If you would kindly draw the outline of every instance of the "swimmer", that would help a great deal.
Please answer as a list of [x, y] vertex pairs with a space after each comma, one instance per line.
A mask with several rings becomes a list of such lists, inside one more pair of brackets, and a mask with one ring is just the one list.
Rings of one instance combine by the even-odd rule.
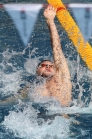
[[[62, 47], [60, 41], [59, 35], [55, 24], [54, 21], [54, 17], [55, 19], [57, 9], [56, 9], [52, 6], [50, 5], [45, 9], [43, 14], [46, 20], [48, 28], [50, 32], [51, 41], [53, 56], [54, 62], [48, 61], [50, 60], [45, 60], [38, 64], [37, 68], [37, 72], [36, 70], [38, 76], [42, 76], [41, 77], [46, 79], [46, 83], [45, 83], [40, 90], [39, 86], [38, 88], [36, 88], [38, 93], [43, 96], [46, 97], [53, 97], [60, 102], [61, 106], [70, 106], [71, 102], [71, 97], [72, 87], [70, 74], [67, 62], [64, 55], [62, 51]], [[24, 97], [27, 96], [26, 91], [22, 92], [22, 98], [26, 98]], [[21, 97], [21, 92], [20, 95]], [[20, 96], [19, 98], [21, 98]]]
[[71, 95], [72, 87], [70, 74], [67, 62], [64, 55], [62, 51], [62, 47], [61, 45], [59, 36], [57, 31], [56, 26], [54, 22], [54, 19], [56, 15], [56, 10], [53, 6], [49, 5], [45, 10], [44, 12], [44, 16], [45, 18], [50, 32], [51, 40], [53, 55], [54, 62], [53, 63], [50, 61], [46, 60], [42, 62], [38, 65], [37, 72], [38, 75], [44, 77], [42, 78], [47, 78], [46, 84], [44, 85], [43, 89], [44, 90], [39, 93], [44, 96], [48, 96], [52, 97], [52, 96], [61, 103], [62, 106], [69, 106], [71, 102]]

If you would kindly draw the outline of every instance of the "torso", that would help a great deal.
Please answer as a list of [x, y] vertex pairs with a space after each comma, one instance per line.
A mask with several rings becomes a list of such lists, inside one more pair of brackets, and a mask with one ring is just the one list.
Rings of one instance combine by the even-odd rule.
[[71, 92], [69, 92], [69, 90], [67, 88], [67, 84], [62, 81], [60, 76], [56, 75], [52, 77], [46, 81], [46, 85], [45, 83], [41, 88], [38, 88], [37, 91], [41, 94], [39, 95], [50, 97], [54, 97], [55, 99], [60, 101], [61, 105], [67, 106], [68, 104], [71, 100]]

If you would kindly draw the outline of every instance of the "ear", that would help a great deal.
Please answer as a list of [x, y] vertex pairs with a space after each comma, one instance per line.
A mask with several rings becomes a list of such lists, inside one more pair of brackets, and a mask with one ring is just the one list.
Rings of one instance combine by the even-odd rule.
[[36, 73], [39, 77], [40, 75], [40, 73], [38, 68], [37, 67]]

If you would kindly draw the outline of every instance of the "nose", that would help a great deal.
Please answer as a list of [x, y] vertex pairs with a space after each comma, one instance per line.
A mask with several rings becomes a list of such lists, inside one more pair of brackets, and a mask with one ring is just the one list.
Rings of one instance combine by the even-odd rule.
[[46, 68], [50, 68], [50, 66], [48, 65], [46, 65]]

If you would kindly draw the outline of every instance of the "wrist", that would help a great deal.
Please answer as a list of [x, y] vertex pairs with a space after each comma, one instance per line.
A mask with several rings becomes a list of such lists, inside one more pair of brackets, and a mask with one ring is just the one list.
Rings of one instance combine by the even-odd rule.
[[53, 24], [54, 23], [54, 19], [48, 19], [46, 20], [47, 24]]

